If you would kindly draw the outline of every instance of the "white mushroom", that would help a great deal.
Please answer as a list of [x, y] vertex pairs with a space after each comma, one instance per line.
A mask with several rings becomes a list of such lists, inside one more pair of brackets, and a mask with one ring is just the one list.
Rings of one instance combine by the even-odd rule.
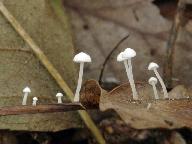
[[[138, 95], [136, 90], [135, 81], [134, 83], [132, 68], [131, 59], [136, 56], [136, 52], [132, 49], [130, 48], [126, 48], [124, 52], [122, 54], [122, 59], [124, 59], [124, 64], [127, 65], [126, 69], [128, 66], [128, 70], [126, 70], [127, 74], [129, 80], [133, 95], [133, 99], [136, 100], [138, 100]], [[125, 58], [127, 61], [128, 62], [125, 62]]]
[[158, 64], [157, 64], [153, 62], [151, 62], [148, 67], [148, 70], [153, 70], [160, 83], [163, 90], [164, 96], [164, 98], [168, 98], [168, 93], [165, 85], [162, 78], [161, 77], [157, 70], [157, 68], [159, 68]]
[[129, 75], [127, 74], [129, 73], [128, 70], [129, 72], [128, 68], [127, 59], [126, 59], [122, 57], [123, 53], [124, 52], [120, 52], [117, 57], [117, 61], [120, 62], [122, 62], [123, 61], [126, 71], [128, 79], [129, 79]]
[[79, 54], [75, 55], [74, 59], [72, 60], [75, 62], [80, 63], [80, 67], [79, 74], [78, 82], [75, 94], [74, 101], [75, 102], [79, 102], [79, 95], [82, 83], [83, 71], [84, 63], [87, 62], [91, 62], [91, 58], [88, 54], [81, 52]]
[[35, 106], [37, 105], [38, 98], [37, 97], [33, 97], [33, 101], [32, 105]]
[[23, 98], [22, 105], [26, 105], [27, 103], [27, 99], [28, 95], [31, 91], [29, 87], [25, 87], [23, 90], [24, 95]]
[[148, 81], [150, 85], [152, 85], [154, 93], [155, 99], [159, 99], [159, 98], [156, 87], [157, 82], [158, 82], [156, 78], [155, 77], [151, 77]]
[[63, 95], [62, 93], [57, 93], [56, 96], [58, 100], [58, 103], [62, 103], [62, 99]]

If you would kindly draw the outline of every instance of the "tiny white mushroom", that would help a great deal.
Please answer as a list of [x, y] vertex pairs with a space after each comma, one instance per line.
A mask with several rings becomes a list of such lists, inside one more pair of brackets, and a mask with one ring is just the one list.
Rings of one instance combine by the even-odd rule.
[[32, 105], [35, 106], [37, 105], [38, 98], [37, 97], [33, 97], [33, 101]]
[[57, 93], [56, 96], [58, 100], [58, 103], [62, 103], [62, 99], [63, 95], [62, 93]]
[[164, 96], [164, 98], [168, 98], [168, 93], [165, 85], [162, 78], [161, 77], [157, 70], [157, 68], [159, 68], [158, 64], [157, 64], [153, 62], [151, 62], [148, 67], [148, 70], [153, 70], [160, 83], [163, 90]]
[[29, 87], [25, 87], [23, 90], [24, 95], [23, 98], [22, 105], [26, 105], [27, 103], [27, 98], [28, 96], [31, 91]]
[[158, 93], [157, 92], [156, 85], [158, 81], [155, 77], [151, 77], [148, 81], [150, 85], [152, 85], [154, 93], [155, 99], [159, 99]]
[[128, 68], [127, 75], [129, 80], [133, 95], [133, 99], [136, 100], [138, 100], [138, 95], [137, 93], [135, 84], [133, 76], [132, 68], [131, 59], [136, 56], [136, 52], [132, 49], [130, 48], [126, 48], [122, 54], [122, 58], [127, 60], [127, 63], [124, 63], [129, 66], [127, 66]]
[[87, 62], [91, 62], [91, 57], [87, 54], [83, 52], [81, 52], [76, 55], [75, 56], [73, 60], [74, 62], [79, 63], [80, 63], [80, 67], [79, 74], [78, 82], [75, 94], [74, 101], [75, 102], [79, 102], [79, 95], [81, 88], [83, 75], [83, 71], [84, 63]]
[[122, 57], [123, 53], [124, 52], [120, 52], [117, 57], [117, 61], [120, 62], [122, 62], [123, 61], [127, 75], [127, 76], [129, 80], [129, 74], [128, 76], [129, 71], [128, 68], [127, 59]]

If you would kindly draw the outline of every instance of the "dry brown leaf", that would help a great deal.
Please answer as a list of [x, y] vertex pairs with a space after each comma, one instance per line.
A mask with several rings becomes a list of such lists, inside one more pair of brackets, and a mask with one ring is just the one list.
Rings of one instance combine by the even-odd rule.
[[[108, 93], [101, 89], [97, 82], [93, 80], [90, 80], [85, 83], [85, 88], [82, 90], [87, 94], [83, 96], [90, 96], [95, 98], [88, 97], [86, 100], [93, 102], [93, 101], [97, 102], [100, 96], [99, 106], [101, 111], [112, 109], [116, 111], [123, 120], [129, 125], [134, 128], [140, 129], [153, 128], [169, 128], [169, 129], [185, 127], [192, 127], [192, 112], [191, 114], [192, 108], [192, 102], [190, 98], [189, 99], [183, 98], [184, 99], [166, 100], [162, 99], [158, 100], [154, 100], [154, 95], [151, 86], [147, 84], [143, 83], [136, 83], [137, 90], [139, 94], [140, 100], [136, 101], [133, 100], [130, 86], [126, 83], [119, 86], [114, 89]], [[89, 91], [85, 92], [87, 87]], [[94, 90], [98, 91], [95, 94]]]
[[92, 108], [98, 107], [99, 101], [102, 91], [104, 92], [104, 90], [102, 90], [97, 81], [93, 80], [87, 80], [84, 84], [81, 90], [80, 95], [80, 100], [83, 105], [87, 107], [94, 107]]
[[[191, 104], [192, 104], [191, 100], [186, 99], [172, 100], [154, 100], [153, 97], [153, 92], [149, 89], [151, 89], [148, 84], [138, 84], [136, 85], [139, 95], [142, 100], [138, 101], [133, 101], [130, 86], [127, 84], [123, 84], [113, 90], [106, 95], [105, 96], [101, 96], [100, 101], [100, 110], [114, 109], [126, 123], [130, 125], [135, 128], [141, 129], [150, 128], [154, 128], [158, 127], [165, 128], [178, 128], [186, 126], [188, 127], [192, 127], [192, 122], [191, 124], [192, 116], [192, 112], [191, 114], [192, 109]], [[148, 97], [150, 99], [145, 99]]]
[[188, 98], [192, 96], [191, 95], [192, 93], [188, 90], [190, 89], [188, 89], [183, 85], [179, 85], [175, 87], [169, 92], [169, 98], [174, 99]]

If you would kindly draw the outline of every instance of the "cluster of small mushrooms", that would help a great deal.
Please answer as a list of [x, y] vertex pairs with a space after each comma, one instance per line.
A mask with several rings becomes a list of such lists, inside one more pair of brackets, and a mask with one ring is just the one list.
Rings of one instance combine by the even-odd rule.
[[[119, 55], [117, 57], [117, 61], [121, 62], [123, 61], [126, 71], [127, 75], [131, 88], [133, 94], [133, 98], [134, 100], [138, 100], [138, 95], [135, 85], [133, 77], [132, 66], [131, 59], [136, 56], [136, 52], [132, 49], [130, 48], [126, 48], [123, 52], [119, 53]], [[148, 81], [150, 85], [152, 85], [154, 93], [155, 99], [159, 99], [158, 93], [157, 92], [156, 85], [158, 81], [158, 79], [160, 83], [163, 90], [164, 96], [164, 98], [168, 98], [168, 93], [165, 85], [162, 78], [161, 77], [157, 70], [157, 68], [159, 68], [158, 64], [157, 64], [153, 62], [151, 62], [148, 67], [148, 70], [153, 70], [157, 78], [153, 77], [151, 77]]]
[[[119, 53], [117, 57], [117, 61], [119, 62], [123, 62], [124, 64], [127, 75], [131, 88], [134, 100], [138, 100], [138, 92], [137, 92], [133, 76], [131, 59], [136, 56], [136, 52], [132, 49], [130, 48], [126, 48], [124, 51]], [[80, 63], [79, 76], [76, 90], [74, 100], [74, 102], [79, 102], [80, 96], [79, 94], [81, 89], [82, 81], [83, 77], [83, 73], [84, 63], [87, 62], [91, 62], [91, 57], [87, 54], [83, 52], [81, 52], [74, 56], [73, 62]], [[152, 85], [153, 90], [155, 99], [159, 99], [158, 93], [157, 92], [156, 85], [159, 79], [164, 95], [164, 99], [168, 98], [168, 93], [166, 89], [166, 87], [160, 75], [157, 70], [157, 68], [159, 68], [158, 64], [151, 62], [148, 67], [148, 70], [153, 70], [156, 76], [157, 77], [151, 77], [148, 81], [150, 85]], [[26, 105], [28, 96], [31, 91], [29, 87], [27, 87], [23, 89], [24, 96], [23, 97], [22, 105]], [[58, 100], [58, 104], [62, 103], [62, 100], [63, 94], [59, 92], [59, 93], [56, 94], [56, 96]], [[33, 97], [33, 100], [32, 105], [35, 106], [37, 105], [38, 98], [37, 97]]]

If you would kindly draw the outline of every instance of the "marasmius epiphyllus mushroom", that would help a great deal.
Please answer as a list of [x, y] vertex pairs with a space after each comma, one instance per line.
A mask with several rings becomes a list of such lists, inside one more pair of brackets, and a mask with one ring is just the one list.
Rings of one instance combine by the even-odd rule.
[[123, 61], [127, 75], [127, 76], [129, 80], [129, 75], [128, 72], [129, 74], [128, 70], [129, 72], [128, 68], [127, 59], [126, 59], [122, 57], [123, 53], [124, 52], [120, 52], [117, 57], [117, 61], [120, 62], [122, 62]]
[[83, 52], [81, 52], [76, 55], [75, 56], [73, 60], [74, 62], [79, 63], [80, 63], [79, 75], [78, 82], [75, 94], [74, 101], [75, 102], [79, 102], [79, 95], [82, 83], [83, 73], [84, 63], [87, 62], [91, 62], [91, 57], [87, 54]]
[[151, 77], [148, 81], [150, 85], [152, 85], [155, 97], [155, 99], [159, 99], [159, 97], [157, 91], [156, 85], [158, 81], [157, 80], [155, 77]]
[[164, 96], [164, 98], [168, 98], [168, 93], [165, 85], [162, 78], [161, 77], [157, 70], [158, 67], [159, 69], [159, 65], [153, 62], [151, 62], [148, 67], [148, 70], [153, 70], [160, 83], [163, 90]]
[[134, 100], [138, 100], [138, 95], [137, 93], [135, 84], [133, 76], [132, 67], [131, 59], [136, 56], [136, 52], [132, 49], [130, 48], [126, 48], [122, 54], [122, 58], [124, 59], [124, 62], [126, 58], [127, 62], [127, 64], [125, 61], [125, 64], [129, 66], [128, 67], [127, 73], [131, 88], [132, 89], [133, 97]]
[[62, 99], [63, 95], [62, 93], [57, 93], [56, 96], [58, 100], [58, 103], [62, 103]]
[[26, 105], [27, 103], [27, 98], [28, 96], [31, 91], [29, 87], [25, 87], [23, 90], [24, 95], [23, 98], [22, 105]]
[[33, 97], [33, 100], [32, 105], [35, 106], [37, 105], [38, 98], [37, 97]]

